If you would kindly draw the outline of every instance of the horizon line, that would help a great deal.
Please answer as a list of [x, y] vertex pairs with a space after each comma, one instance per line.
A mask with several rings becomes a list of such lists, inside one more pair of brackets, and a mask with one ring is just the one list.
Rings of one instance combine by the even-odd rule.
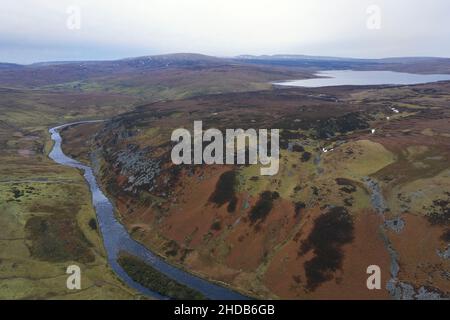
[[375, 58], [352, 57], [348, 56], [332, 56], [308, 54], [300, 54], [302, 53], [294, 54], [293, 53], [285, 54], [281, 53], [277, 54], [241, 54], [228, 56], [212, 55], [195, 52], [170, 52], [168, 53], [155, 54], [147, 55], [127, 56], [119, 58], [105, 59], [90, 59], [70, 60], [66, 59], [56, 60], [45, 60], [28, 63], [21, 63], [5, 61], [0, 61], [0, 64], [9, 64], [21, 66], [30, 66], [40, 64], [66, 64], [82, 62], [86, 63], [87, 62], [109, 62], [150, 57], [181, 55], [196, 55], [221, 59], [245, 59], [249, 57], [259, 58], [264, 57], [291, 57], [295, 59], [295, 57], [313, 58], [325, 60], [331, 60], [335, 59], [344, 60], [358, 60], [375, 61], [380, 60], [403, 59], [450, 59], [450, 57], [444, 56], [391, 56]]

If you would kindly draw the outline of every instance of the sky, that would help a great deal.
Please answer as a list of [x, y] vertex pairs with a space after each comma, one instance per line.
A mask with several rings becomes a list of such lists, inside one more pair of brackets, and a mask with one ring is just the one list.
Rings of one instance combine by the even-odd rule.
[[431, 56], [450, 57], [450, 1], [444, 0], [218, 0], [0, 0], [0, 62], [30, 63], [44, 61], [91, 60], [107, 60], [129, 57], [181, 52], [192, 52], [218, 56], [233, 56], [243, 54], [298, 54], [366, 58], [409, 56]]

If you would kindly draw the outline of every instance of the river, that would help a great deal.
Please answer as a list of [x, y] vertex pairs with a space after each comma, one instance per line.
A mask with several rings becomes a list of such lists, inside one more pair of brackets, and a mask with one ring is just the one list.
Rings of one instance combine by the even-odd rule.
[[124, 251], [140, 258], [157, 270], [174, 280], [204, 294], [207, 298], [212, 299], [230, 300], [233, 299], [239, 300], [248, 298], [232, 290], [212, 283], [173, 266], [149, 250], [144, 246], [131, 238], [125, 228], [115, 217], [113, 205], [105, 195], [97, 184], [95, 176], [91, 167], [85, 165], [67, 156], [63, 152], [61, 147], [62, 139], [59, 133], [59, 129], [72, 125], [99, 121], [82, 121], [65, 124], [49, 129], [54, 146], [48, 156], [53, 160], [59, 164], [79, 169], [84, 172], [84, 177], [91, 191], [93, 205], [96, 213], [100, 231], [103, 239], [104, 246], [106, 250], [108, 262], [113, 271], [128, 285], [144, 295], [160, 299], [169, 299], [133, 281], [118, 263], [117, 260], [119, 252]]

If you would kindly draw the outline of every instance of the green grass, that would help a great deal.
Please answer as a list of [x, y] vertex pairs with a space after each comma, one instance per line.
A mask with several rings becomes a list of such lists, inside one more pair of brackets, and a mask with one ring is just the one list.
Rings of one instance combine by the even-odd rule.
[[[48, 131], [49, 126], [85, 118], [102, 118], [107, 117], [131, 107], [131, 99], [116, 96], [117, 100], [106, 96], [65, 93], [46, 92], [37, 90], [12, 90], [0, 92], [0, 161], [0, 256], [0, 299], [133, 299], [137, 294], [120, 281], [108, 266], [105, 252], [100, 233], [89, 226], [89, 221], [96, 218], [91, 202], [91, 195], [83, 177], [78, 170], [65, 167], [57, 164], [47, 157], [52, 145]], [[82, 273], [82, 291], [71, 291], [66, 288], [66, 268], [72, 264], [80, 265]]]

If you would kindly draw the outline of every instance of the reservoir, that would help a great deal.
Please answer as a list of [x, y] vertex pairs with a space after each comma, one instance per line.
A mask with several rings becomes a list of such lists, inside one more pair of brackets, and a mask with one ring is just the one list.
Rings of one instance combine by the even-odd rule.
[[328, 71], [321, 71], [316, 73], [317, 78], [298, 80], [291, 80], [272, 83], [275, 85], [283, 86], [306, 87], [310, 88], [334, 86], [353, 85], [408, 85], [428, 83], [442, 81], [450, 80], [450, 74], [417, 74], [387, 71], [364, 71], [342, 70], [332, 70]]

